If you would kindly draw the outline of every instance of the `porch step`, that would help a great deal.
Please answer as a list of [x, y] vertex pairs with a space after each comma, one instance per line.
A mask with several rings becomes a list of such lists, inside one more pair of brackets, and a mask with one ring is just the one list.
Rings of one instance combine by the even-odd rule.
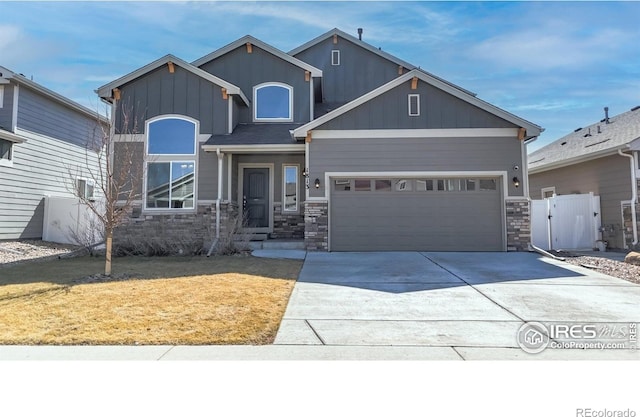
[[249, 246], [251, 250], [261, 250], [259, 249], [268, 250], [304, 250], [305, 248], [303, 240], [286, 241], [276, 240], [266, 240], [264, 241], [255, 241], [249, 242]]

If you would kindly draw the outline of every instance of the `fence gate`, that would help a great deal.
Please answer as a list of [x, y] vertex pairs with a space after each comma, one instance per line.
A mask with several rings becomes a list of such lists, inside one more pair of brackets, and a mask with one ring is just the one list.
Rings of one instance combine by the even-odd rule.
[[535, 246], [548, 250], [590, 250], [597, 247], [597, 242], [600, 238], [601, 217], [600, 208], [600, 197], [589, 194], [580, 194], [555, 196], [541, 200], [533, 200], [531, 208], [532, 241]]

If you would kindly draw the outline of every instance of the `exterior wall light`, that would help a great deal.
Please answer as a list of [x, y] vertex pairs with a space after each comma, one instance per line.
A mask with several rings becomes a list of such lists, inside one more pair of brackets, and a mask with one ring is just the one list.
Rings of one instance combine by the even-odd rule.
[[316, 178], [314, 184], [315, 184], [315, 188], [318, 189], [320, 188], [320, 179], [318, 178]]
[[520, 181], [517, 176], [514, 176], [512, 180], [515, 187], [518, 188], [520, 185]]

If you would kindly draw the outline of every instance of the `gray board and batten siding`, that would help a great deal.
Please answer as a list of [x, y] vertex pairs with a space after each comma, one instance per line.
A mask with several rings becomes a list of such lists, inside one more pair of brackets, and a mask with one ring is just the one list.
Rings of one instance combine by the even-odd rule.
[[3, 96], [3, 103], [0, 109], [0, 128], [8, 131], [12, 131], [13, 121], [13, 111], [14, 95], [15, 87], [12, 83], [1, 85], [4, 87]]
[[[338, 44], [333, 44], [333, 37], [328, 38], [295, 55], [295, 57], [316, 67], [323, 71], [322, 86], [322, 101], [328, 103], [343, 103], [353, 100], [374, 89], [398, 77], [398, 64], [382, 57], [348, 40], [338, 36]], [[335, 49], [340, 51], [340, 65], [332, 65], [332, 53]], [[409, 70], [404, 68], [403, 73]]]
[[[310, 144], [310, 177], [312, 181], [316, 178], [322, 179], [320, 188], [311, 187], [309, 196], [320, 197], [325, 196], [324, 172], [356, 172], [442, 171], [444, 176], [449, 172], [482, 171], [510, 171], [514, 164], [522, 164], [521, 142], [515, 137], [484, 137], [462, 138], [449, 138], [361, 138], [339, 139], [314, 139]], [[508, 196], [523, 196], [523, 187], [516, 188], [509, 180]]]
[[[428, 129], [451, 128], [514, 128], [519, 127], [512, 123], [475, 106], [423, 81], [419, 81], [416, 90], [411, 90], [411, 81], [407, 81], [381, 94], [345, 113], [334, 118], [319, 126], [315, 130], [345, 130], [368, 129]], [[408, 116], [408, 94], [419, 94], [420, 106], [420, 116]]]
[[330, 210], [330, 238], [332, 251], [386, 251], [390, 250], [477, 251], [504, 251], [503, 232], [503, 207], [499, 181], [492, 182], [496, 188], [491, 190], [480, 190], [478, 181], [474, 179], [475, 191], [462, 190], [438, 191], [434, 184], [432, 191], [420, 190], [416, 187], [417, 182], [401, 191], [396, 188], [396, 179], [390, 182], [391, 187], [377, 189], [374, 184], [387, 181], [373, 181], [370, 190], [338, 190], [332, 188]]
[[199, 121], [201, 134], [228, 134], [228, 100], [234, 97], [230, 95], [226, 101], [222, 95], [222, 88], [176, 65], [174, 73], [170, 73], [166, 66], [162, 66], [120, 87], [121, 99], [117, 101], [118, 108], [116, 112], [116, 127], [119, 133], [133, 133], [133, 125], [123, 126], [123, 110], [129, 113], [131, 122], [134, 115], [137, 122], [136, 133], [144, 133], [145, 121], [157, 116], [174, 114], [187, 116]]
[[[253, 87], [266, 82], [277, 82], [289, 85], [293, 88], [293, 123], [305, 123], [310, 121], [310, 81], [305, 81], [305, 70], [270, 53], [254, 45], [252, 47], [252, 52], [248, 54], [246, 46], [243, 45], [198, 67], [239, 87], [252, 102]], [[246, 107], [242, 108], [239, 123], [253, 123], [252, 109]]]
[[628, 159], [617, 155], [612, 155], [585, 162], [551, 170], [534, 173], [529, 175], [530, 198], [535, 199], [542, 199], [542, 188], [554, 187], [557, 195], [578, 194], [585, 194], [591, 192], [600, 197], [601, 207], [601, 221], [603, 226], [613, 225], [617, 232], [614, 238], [609, 240], [609, 248], [624, 248], [623, 236], [621, 230], [622, 222], [621, 202], [631, 200], [631, 183]]

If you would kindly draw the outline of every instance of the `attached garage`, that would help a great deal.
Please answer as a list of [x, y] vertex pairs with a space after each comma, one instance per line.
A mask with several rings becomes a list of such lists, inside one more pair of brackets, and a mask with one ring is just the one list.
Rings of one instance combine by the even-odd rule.
[[466, 177], [462, 178], [331, 178], [331, 196], [329, 206], [330, 240], [330, 251], [379, 251], [398, 250], [443, 251], [505, 251], [504, 213], [501, 180], [497, 178]]

